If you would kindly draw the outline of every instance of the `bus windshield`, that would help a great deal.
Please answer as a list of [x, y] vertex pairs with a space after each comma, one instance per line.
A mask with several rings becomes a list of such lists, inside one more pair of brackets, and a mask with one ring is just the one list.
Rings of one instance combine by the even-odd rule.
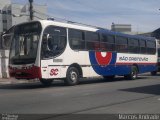
[[40, 37], [41, 29], [40, 23], [38, 22], [31, 22], [33, 23], [28, 23], [17, 26], [16, 27], [14, 31], [14, 38], [13, 36], [10, 52], [10, 63], [13, 64], [17, 65], [20, 64], [28, 64], [35, 63], [36, 58], [37, 54], [37, 50]]

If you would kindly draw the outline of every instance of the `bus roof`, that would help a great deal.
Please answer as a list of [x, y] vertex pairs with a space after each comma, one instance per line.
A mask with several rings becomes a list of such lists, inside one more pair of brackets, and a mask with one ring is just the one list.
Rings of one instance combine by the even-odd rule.
[[105, 29], [100, 29], [99, 32], [102, 33], [106, 34], [104, 33], [108, 34], [118, 36], [131, 38], [138, 39], [152, 40], [156, 39], [153, 37], [149, 37], [138, 35], [131, 35], [123, 33], [113, 31]]
[[[51, 20], [40, 20], [36, 22], [40, 22], [43, 26], [42, 27], [44, 26], [53, 25], [57, 26], [70, 28], [82, 30], [91, 31], [101, 33], [108, 34], [116, 36], [126, 37], [136, 39], [152, 40], [156, 40], [155, 39], [154, 37], [149, 37], [138, 35], [131, 35], [123, 33], [112, 31], [107, 29], [94, 26], [88, 25], [82, 23], [72, 22], [70, 21], [66, 22], [62, 22]], [[37, 21], [33, 21], [31, 22], [35, 22]], [[18, 25], [24, 24], [22, 23]]]
[[62, 22], [49, 20], [41, 20], [38, 22], [42, 22], [40, 23], [45, 26], [52, 25], [63, 27], [71, 28], [83, 30], [97, 32], [95, 31], [100, 30], [96, 27], [94, 27], [85, 25], [81, 25], [77, 23], [66, 22]]

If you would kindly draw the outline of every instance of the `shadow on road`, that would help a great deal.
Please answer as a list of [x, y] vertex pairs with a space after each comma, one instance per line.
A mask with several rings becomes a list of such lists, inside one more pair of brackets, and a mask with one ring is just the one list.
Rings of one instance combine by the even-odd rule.
[[[80, 84], [79, 85], [89, 84], [102, 83], [108, 83], [113, 82], [126, 81], [130, 81], [123, 78], [125, 77], [117, 77], [113, 79], [97, 78], [93, 78], [85, 79], [81, 80]], [[147, 77], [138, 77], [137, 81], [138, 80], [140, 79], [144, 79]], [[134, 81], [136, 81], [135, 79]]]
[[159, 95], [160, 95], [160, 84], [156, 84], [158, 85], [153, 85], [140, 87], [125, 89], [120, 90], [122, 91], [129, 92], [133, 92], [146, 94]]
[[62, 83], [55, 83], [54, 85], [54, 83], [50, 86], [45, 86], [40, 83], [41, 82], [38, 82], [34, 83], [29, 83], [15, 84], [4, 85], [0, 86], [0, 89], [22, 89], [22, 90], [26, 89], [30, 90], [28, 89], [44, 89], [42, 88], [46, 89], [44, 88], [57, 87], [62, 87], [66, 86]]
[[[1, 84], [0, 89], [23, 89], [21, 90], [28, 89], [38, 89], [53, 88], [51, 87], [56, 88], [65, 87], [69, 87], [71, 86], [66, 86], [63, 81], [58, 81], [54, 82], [51, 86], [45, 86], [40, 83], [41, 82], [29, 83], [14, 84], [2, 85]], [[130, 80], [125, 80], [124, 77], [118, 77], [114, 79], [95, 78], [93, 78], [81, 79], [80, 82], [78, 86], [83, 85], [93, 84], [104, 83], [108, 83], [122, 81], [128, 81]], [[145, 77], [140, 77], [136, 80], [142, 79], [145, 79]]]

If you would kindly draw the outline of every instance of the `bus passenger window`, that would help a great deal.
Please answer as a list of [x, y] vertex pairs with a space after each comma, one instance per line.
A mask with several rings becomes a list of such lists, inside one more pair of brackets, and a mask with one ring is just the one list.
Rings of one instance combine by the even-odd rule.
[[129, 37], [128, 44], [128, 48], [130, 53], [139, 53], [140, 50], [139, 45], [139, 40], [138, 39], [130, 38]]
[[128, 52], [128, 48], [127, 39], [126, 37], [117, 36], [116, 39], [116, 51], [118, 52], [127, 53]]
[[140, 44], [140, 53], [142, 54], [146, 54], [146, 41], [141, 39], [139, 42]]
[[155, 54], [156, 52], [156, 42], [154, 41], [147, 41], [147, 53], [150, 54]]
[[44, 32], [44, 37], [43, 41], [41, 54], [42, 58], [51, 58], [59, 55], [62, 54], [62, 53], [65, 49], [67, 40], [66, 29], [61, 27], [50, 26], [46, 28]]
[[115, 51], [115, 39], [113, 35], [102, 34], [101, 36], [101, 40], [100, 47], [102, 51]]
[[71, 49], [76, 50], [84, 50], [85, 48], [85, 40], [84, 31], [73, 29], [69, 29], [69, 41]]
[[87, 50], [99, 50], [100, 48], [100, 41], [98, 33], [94, 32], [86, 32], [86, 46]]

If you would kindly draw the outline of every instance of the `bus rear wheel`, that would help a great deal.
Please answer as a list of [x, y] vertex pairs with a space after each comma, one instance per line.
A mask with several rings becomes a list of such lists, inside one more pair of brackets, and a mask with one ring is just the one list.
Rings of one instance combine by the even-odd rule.
[[157, 71], [152, 71], [151, 74], [153, 76], [157, 75]]
[[77, 85], [79, 82], [79, 77], [80, 79], [79, 75], [79, 72], [77, 68], [75, 67], [70, 67], [67, 72], [65, 82], [67, 85], [72, 86]]
[[125, 76], [123, 76], [129, 80], [133, 80], [137, 79], [138, 75], [138, 70], [136, 66], [132, 66], [131, 69], [131, 73]]
[[43, 85], [48, 86], [52, 85], [53, 81], [53, 79], [40, 79], [40, 81]]

